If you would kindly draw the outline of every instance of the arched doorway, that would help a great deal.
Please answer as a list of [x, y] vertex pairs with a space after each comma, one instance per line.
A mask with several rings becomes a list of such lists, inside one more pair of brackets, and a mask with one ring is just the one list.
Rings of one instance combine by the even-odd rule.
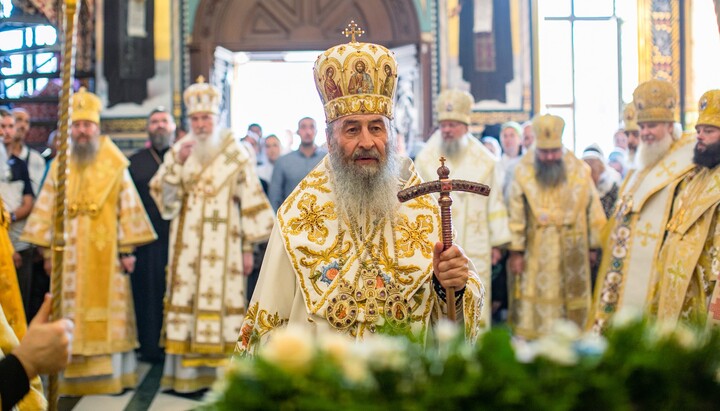
[[[416, 114], [414, 126], [421, 139], [429, 125], [432, 117], [427, 115], [432, 105], [421, 102], [430, 102], [430, 88], [423, 85], [430, 83], [430, 62], [429, 47], [421, 47], [421, 33], [414, 0], [349, 0], [345, 1], [323, 0], [201, 0], [197, 8], [189, 49], [191, 79], [201, 74], [207, 76], [215, 68], [216, 50], [220, 48], [234, 52], [323, 50], [346, 40], [340, 33], [352, 18], [365, 30], [366, 35], [361, 39], [382, 44], [392, 49], [399, 49], [398, 57], [400, 61], [399, 84], [402, 78], [411, 81], [415, 96], [412, 100]], [[408, 47], [415, 51], [407, 53]]]

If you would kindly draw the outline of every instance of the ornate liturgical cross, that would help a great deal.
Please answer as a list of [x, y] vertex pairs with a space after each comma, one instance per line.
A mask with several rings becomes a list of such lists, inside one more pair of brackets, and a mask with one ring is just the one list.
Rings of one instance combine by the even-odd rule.
[[[491, 190], [489, 186], [480, 183], [461, 180], [453, 180], [449, 179], [450, 170], [445, 165], [446, 158], [440, 157], [441, 166], [437, 170], [439, 179], [435, 181], [427, 182], [401, 190], [398, 194], [398, 198], [400, 202], [405, 202], [417, 197], [433, 193], [440, 193], [440, 197], [438, 201], [441, 209], [441, 228], [443, 243], [443, 250], [446, 250], [452, 246], [452, 221], [451, 210], [452, 200], [450, 196], [450, 192], [455, 191], [463, 191], [481, 195], [488, 196]], [[455, 291], [453, 287], [446, 288], [446, 302], [448, 306], [448, 317], [451, 321], [455, 321], [456, 317], [455, 312]]]
[[345, 35], [345, 37], [351, 37], [351, 41], [352, 43], [356, 43], [357, 42], [356, 38], [356, 34], [359, 37], [363, 35], [365, 32], [364, 30], [359, 28], [357, 24], [352, 19], [351, 21], [348, 25], [348, 27], [344, 29], [341, 33]]

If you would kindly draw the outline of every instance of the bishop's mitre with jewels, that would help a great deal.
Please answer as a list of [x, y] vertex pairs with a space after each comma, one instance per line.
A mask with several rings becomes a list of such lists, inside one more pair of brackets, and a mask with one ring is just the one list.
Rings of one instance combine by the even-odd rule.
[[353, 37], [349, 43], [333, 46], [318, 56], [313, 69], [316, 87], [322, 101], [328, 124], [341, 117], [356, 114], [379, 114], [391, 119], [393, 118], [393, 105], [397, 84], [397, 64], [393, 52], [382, 45], [358, 42], [354, 36], [365, 33], [352, 21], [342, 34]]

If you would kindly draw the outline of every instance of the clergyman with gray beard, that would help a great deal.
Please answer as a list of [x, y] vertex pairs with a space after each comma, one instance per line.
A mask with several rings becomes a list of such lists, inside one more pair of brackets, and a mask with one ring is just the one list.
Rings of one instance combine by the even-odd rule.
[[[458, 311], [464, 314], [462, 320], [469, 339], [474, 340], [481, 330], [477, 314], [481, 312], [484, 288], [463, 250], [456, 246], [443, 251], [439, 233], [439, 209], [433, 198], [428, 196], [401, 204], [397, 198], [398, 190], [421, 183], [410, 159], [398, 156], [392, 118], [395, 91], [368, 89], [360, 92], [339, 78], [327, 78], [325, 73], [340, 73], [340, 67], [366, 67], [366, 73], [383, 73], [376, 83], [398, 84], [381, 76], [396, 76], [397, 66], [393, 53], [381, 45], [358, 42], [354, 40], [350, 43], [332, 47], [317, 58], [314, 69], [316, 85], [325, 109], [328, 155], [303, 179], [278, 208], [277, 221], [270, 238], [257, 285], [238, 339], [237, 350], [241, 355], [258, 352], [282, 327], [266, 327], [266, 318], [305, 334], [329, 328], [353, 341], [377, 333], [412, 333], [421, 341], [426, 341], [428, 331], [447, 309], [443, 287], [455, 287], [458, 292]], [[342, 92], [327, 94], [325, 83], [333, 82]]]

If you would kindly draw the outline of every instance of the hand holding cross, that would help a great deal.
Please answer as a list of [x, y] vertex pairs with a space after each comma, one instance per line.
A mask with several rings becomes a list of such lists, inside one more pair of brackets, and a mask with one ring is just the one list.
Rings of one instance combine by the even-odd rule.
[[[450, 192], [455, 191], [463, 191], [481, 195], [488, 196], [490, 192], [490, 187], [480, 183], [463, 180], [453, 180], [449, 179], [450, 170], [445, 164], [446, 158], [440, 157], [441, 166], [437, 170], [439, 180], [427, 182], [401, 190], [398, 194], [398, 198], [400, 202], [405, 202], [417, 197], [433, 193], [440, 193], [440, 197], [438, 201], [441, 211], [441, 230], [443, 242], [443, 251], [452, 247], [452, 221], [451, 210], [452, 200], [450, 196]], [[455, 321], [456, 317], [455, 306], [455, 290], [453, 286], [446, 289], [446, 301], [448, 308], [448, 317], [451, 321]]]

